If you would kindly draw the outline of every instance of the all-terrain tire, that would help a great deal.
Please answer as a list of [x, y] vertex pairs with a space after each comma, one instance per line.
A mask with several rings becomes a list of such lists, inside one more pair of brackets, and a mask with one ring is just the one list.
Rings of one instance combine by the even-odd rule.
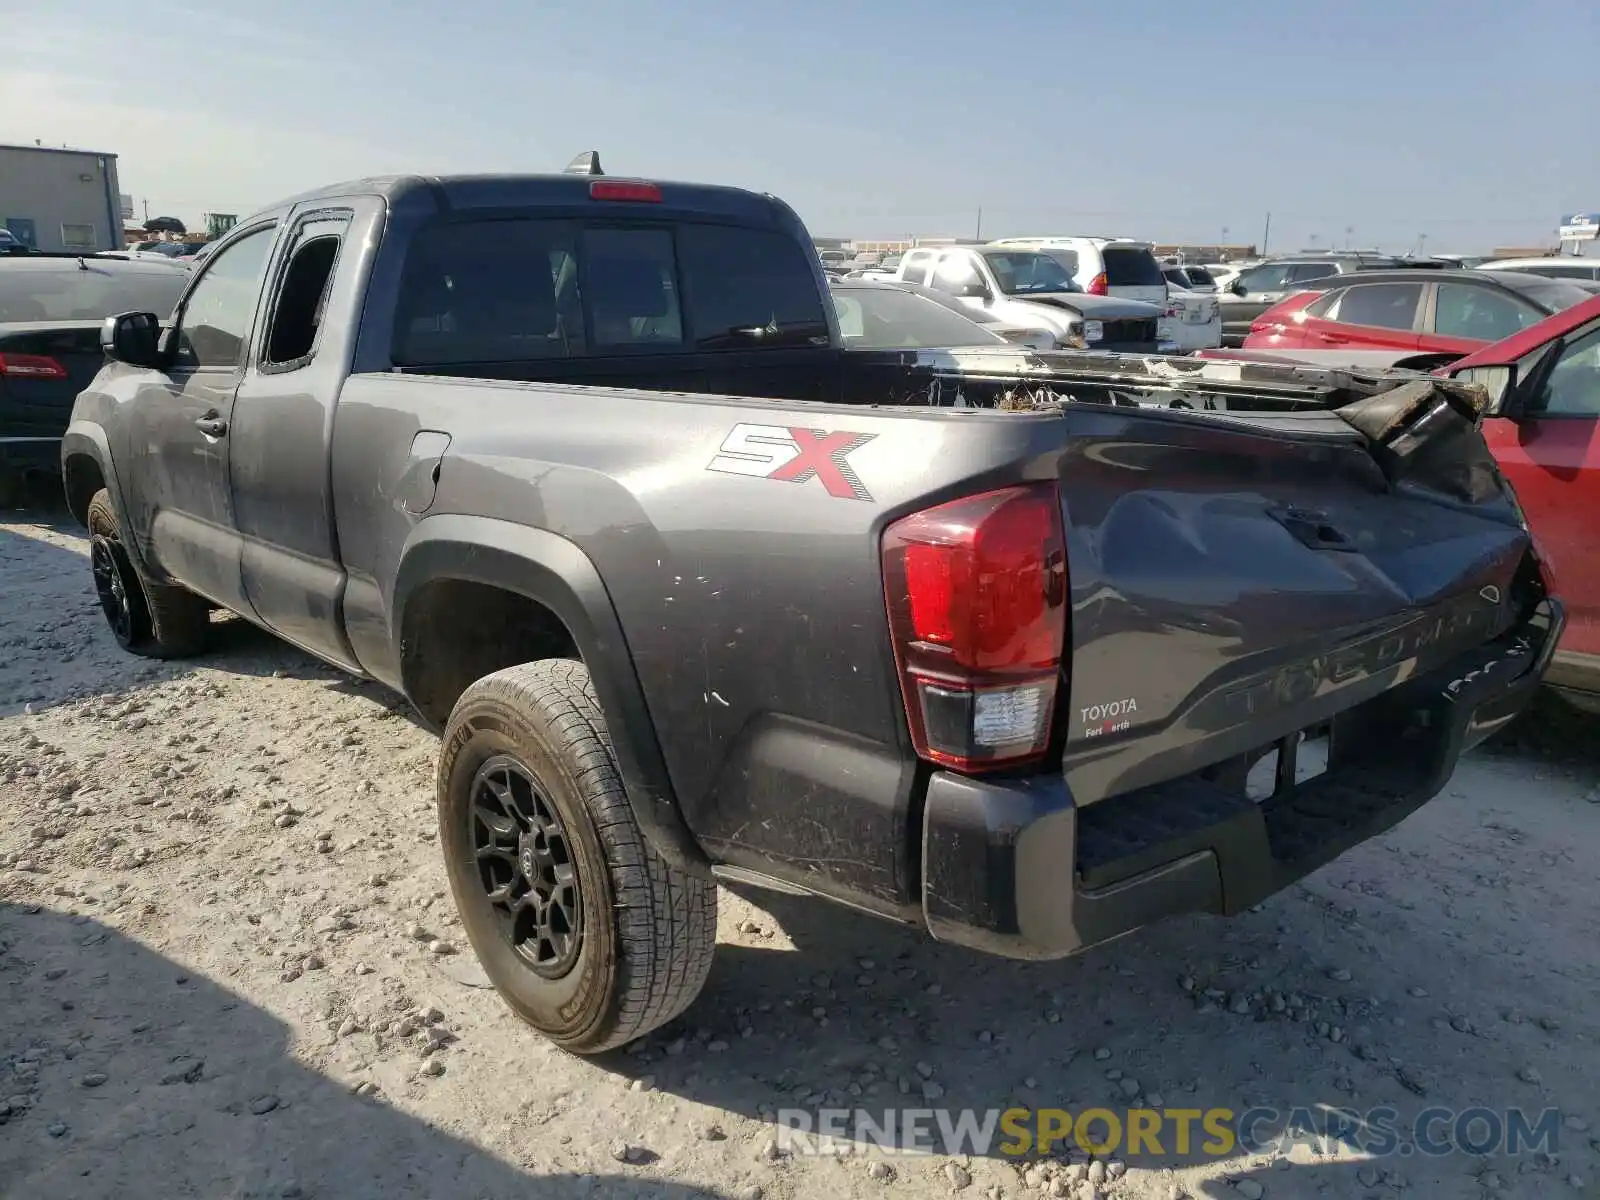
[[[476, 681], [460, 697], [445, 728], [436, 784], [441, 841], [453, 894], [469, 941], [491, 981], [515, 1013], [565, 1050], [593, 1055], [627, 1043], [668, 1022], [688, 1008], [705, 984], [715, 950], [717, 890], [712, 876], [673, 867], [651, 847], [635, 819], [617, 770], [608, 731], [587, 670], [581, 662], [549, 659], [510, 667]], [[515, 942], [519, 931], [504, 899], [492, 899], [508, 854], [484, 844], [535, 847], [540, 816], [519, 833], [495, 833], [508, 771], [525, 771], [524, 793], [542, 795], [541, 803], [558, 819], [565, 852], [576, 869], [579, 922], [570, 966], [536, 959], [548, 943]], [[498, 860], [485, 867], [485, 854]]]
[[[108, 489], [100, 489], [92, 498], [85, 517], [91, 539], [91, 559], [103, 610], [119, 646], [131, 653], [164, 660], [194, 656], [204, 649], [210, 614], [209, 602], [180, 586], [149, 581], [128, 553]], [[119, 598], [127, 607], [120, 620], [115, 614], [101, 577], [108, 570], [117, 576]]]

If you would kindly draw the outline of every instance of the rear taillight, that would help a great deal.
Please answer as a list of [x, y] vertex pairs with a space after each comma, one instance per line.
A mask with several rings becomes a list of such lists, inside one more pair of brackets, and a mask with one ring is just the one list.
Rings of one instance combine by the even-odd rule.
[[1087, 294], [1103, 296], [1108, 295], [1108, 277], [1104, 271], [1094, 276], [1087, 287]]
[[663, 199], [659, 188], [656, 184], [623, 181], [601, 180], [590, 184], [591, 199], [615, 201], [660, 203]]
[[960, 499], [902, 518], [884, 532], [882, 552], [889, 621], [912, 742], [919, 757], [959, 771], [976, 772], [1014, 766], [1040, 757], [1048, 749], [1066, 634], [1066, 554], [1056, 486], [1044, 484], [1007, 488]]
[[67, 379], [69, 373], [56, 359], [46, 356], [26, 354], [0, 353], [0, 377], [51, 380]]

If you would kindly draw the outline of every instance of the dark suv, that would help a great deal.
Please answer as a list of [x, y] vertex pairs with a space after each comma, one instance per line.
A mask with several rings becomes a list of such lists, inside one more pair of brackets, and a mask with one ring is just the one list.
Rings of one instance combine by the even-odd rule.
[[1225, 346], [1240, 347], [1249, 333], [1252, 322], [1264, 312], [1300, 289], [1299, 285], [1349, 272], [1397, 268], [1407, 265], [1403, 260], [1391, 257], [1328, 254], [1288, 257], [1263, 263], [1244, 271], [1219, 294], [1219, 301], [1223, 318], [1223, 342]]

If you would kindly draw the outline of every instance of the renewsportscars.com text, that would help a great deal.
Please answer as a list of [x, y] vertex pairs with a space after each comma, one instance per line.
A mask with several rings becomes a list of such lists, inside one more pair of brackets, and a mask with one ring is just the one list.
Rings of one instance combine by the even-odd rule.
[[869, 1147], [891, 1153], [990, 1156], [1044, 1155], [1074, 1150], [1098, 1156], [1226, 1155], [1305, 1147], [1324, 1155], [1341, 1146], [1375, 1157], [1410, 1155], [1558, 1153], [1562, 1116], [1558, 1110], [1425, 1107], [1406, 1123], [1396, 1108], [1378, 1107], [1361, 1112], [1318, 1105], [1283, 1109], [1269, 1107], [1189, 1109], [946, 1109], [942, 1108], [779, 1110], [777, 1120], [779, 1147], [791, 1154], [839, 1154]]

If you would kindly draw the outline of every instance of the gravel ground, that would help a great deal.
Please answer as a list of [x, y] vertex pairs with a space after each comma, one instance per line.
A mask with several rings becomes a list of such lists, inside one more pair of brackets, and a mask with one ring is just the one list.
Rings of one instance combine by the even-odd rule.
[[[387, 692], [342, 677], [236, 620], [217, 623], [215, 652], [193, 663], [152, 664], [117, 651], [94, 604], [83, 538], [65, 517], [34, 511], [0, 519], [0, 1196], [23, 1197], [640, 1197], [1218, 1197], [1557, 1197], [1582, 1194], [1600, 1174], [1600, 952], [1600, 755], [1591, 722], [1548, 702], [1513, 736], [1465, 761], [1443, 795], [1402, 826], [1236, 921], [1177, 919], [1072, 961], [1032, 966], [982, 959], [826, 905], [765, 892], [723, 891], [718, 960], [704, 995], [679, 1024], [599, 1061], [555, 1052], [507, 1013], [476, 968], [451, 908], [435, 840], [432, 775], [436, 744]], [[1028, 1161], [1001, 1156], [789, 1155], [772, 1141], [780, 1107], [1370, 1107], [1388, 1104], [1406, 1121], [1428, 1105], [1562, 1110], [1555, 1153], [1369, 1157], [1349, 1152]]]

